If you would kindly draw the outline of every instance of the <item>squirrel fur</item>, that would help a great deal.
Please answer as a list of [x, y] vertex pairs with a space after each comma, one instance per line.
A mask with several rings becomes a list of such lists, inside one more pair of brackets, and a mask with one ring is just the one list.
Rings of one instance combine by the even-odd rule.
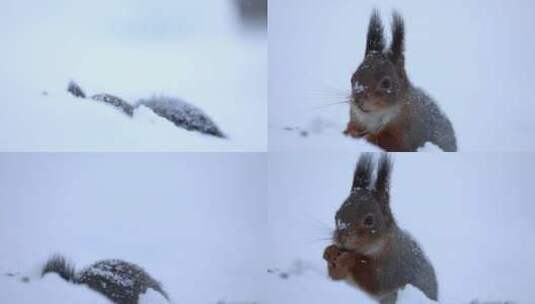
[[138, 304], [139, 297], [143, 294], [150, 288], [159, 293], [169, 301], [168, 295], [162, 288], [160, 283], [154, 279], [140, 267], [134, 264], [119, 260], [105, 260], [97, 262], [77, 273], [74, 266], [70, 263], [61, 255], [55, 255], [48, 260], [42, 269], [41, 275], [43, 276], [49, 273], [56, 273], [63, 279], [71, 283], [85, 285], [106, 297], [114, 303], [119, 304]]
[[350, 119], [344, 134], [357, 138], [364, 138], [369, 142], [391, 152], [416, 151], [428, 142], [435, 144], [444, 151], [453, 152], [457, 150], [457, 144], [454, 130], [450, 121], [430, 96], [421, 89], [413, 86], [408, 77], [405, 68], [404, 48], [405, 32], [404, 21], [398, 13], [394, 11], [392, 25], [392, 42], [386, 49], [383, 27], [378, 11], [374, 10], [369, 23], [366, 47], [364, 59], [351, 78]]
[[398, 291], [410, 284], [422, 291], [428, 298], [436, 301], [438, 297], [438, 284], [433, 266], [418, 243], [406, 232], [397, 225], [390, 208], [390, 197], [389, 193], [392, 164], [388, 156], [384, 153], [378, 161], [376, 179], [372, 182], [372, 177], [375, 170], [372, 154], [364, 154], [359, 160], [355, 171], [350, 194], [335, 215], [336, 227], [333, 236], [333, 244], [325, 249], [323, 257], [327, 261], [329, 275], [332, 280], [343, 280], [358, 288], [374, 298], [381, 304], [391, 304], [396, 303]]
[[[216, 137], [225, 138], [225, 135], [209, 117], [208, 115], [198, 108], [177, 98], [169, 97], [155, 97], [147, 99], [143, 99], [133, 105], [118, 97], [110, 94], [103, 93], [91, 96], [90, 99], [108, 104], [118, 109], [131, 118], [135, 109], [141, 105], [148, 107], [156, 114], [171, 121], [176, 126], [188, 130], [198, 132]], [[80, 98], [86, 98], [86, 95], [79, 85], [72, 80], [68, 85], [67, 91], [74, 96]]]

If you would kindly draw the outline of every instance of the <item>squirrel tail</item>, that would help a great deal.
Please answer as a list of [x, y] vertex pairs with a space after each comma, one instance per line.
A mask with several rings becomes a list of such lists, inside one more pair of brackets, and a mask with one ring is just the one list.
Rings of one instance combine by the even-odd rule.
[[76, 284], [79, 282], [77, 280], [75, 266], [71, 263], [64, 257], [58, 254], [57, 254], [48, 259], [41, 272], [41, 277], [49, 273], [57, 273], [60, 277], [69, 282]]
[[448, 152], [457, 152], [457, 148], [458, 149], [454, 131], [451, 122], [447, 121], [442, 122], [441, 127], [441, 132], [433, 134], [432, 142], [440, 147], [443, 151]]
[[70, 93], [74, 96], [80, 98], [86, 98], [86, 95], [80, 86], [75, 82], [71, 80], [68, 85], [67, 90]]
[[204, 112], [195, 106], [179, 99], [173, 97], [161, 96], [154, 96], [147, 99], [142, 99], [137, 102], [136, 106], [142, 105], [152, 110], [156, 114], [172, 122], [176, 126], [187, 130], [194, 131], [221, 138], [227, 138], [227, 136], [223, 133], [212, 119]]
[[133, 116], [134, 107], [126, 101], [118, 97], [108, 94], [98, 94], [88, 97], [80, 86], [75, 82], [71, 80], [68, 85], [67, 92], [74, 96], [78, 98], [88, 98], [96, 101], [105, 103], [110, 105], [120, 110], [129, 117]]
[[129, 117], [132, 117], [134, 111], [138, 106], [142, 105], [152, 110], [155, 114], [168, 120], [178, 127], [188, 130], [197, 131], [209, 135], [221, 138], [228, 138], [209, 116], [201, 110], [193, 105], [176, 98], [163, 96], [157, 97], [157, 96], [147, 99], [142, 99], [133, 105], [118, 97], [108, 94], [98, 94], [88, 97], [76, 82], [70, 81], [68, 85], [67, 91], [74, 96], [80, 98], [87, 98], [108, 104], [120, 110]]

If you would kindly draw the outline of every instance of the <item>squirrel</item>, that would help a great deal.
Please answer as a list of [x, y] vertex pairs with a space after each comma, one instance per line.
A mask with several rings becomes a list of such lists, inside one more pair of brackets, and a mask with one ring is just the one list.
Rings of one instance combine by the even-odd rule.
[[[187, 130], [194, 131], [222, 138], [227, 137], [217, 126], [203, 111], [196, 107], [179, 99], [171, 97], [155, 97], [148, 99], [142, 99], [133, 105], [115, 95], [105, 94], [97, 94], [90, 97], [91, 99], [109, 104], [118, 109], [131, 118], [135, 109], [141, 105], [148, 107], [156, 114], [171, 121], [176, 126]], [[74, 96], [80, 98], [88, 98], [79, 85], [71, 80], [68, 85], [67, 91]]]
[[355, 138], [364, 138], [369, 142], [389, 152], [415, 151], [424, 146], [426, 142], [430, 142], [447, 152], [457, 152], [457, 145], [454, 130], [450, 121], [430, 96], [421, 89], [413, 86], [407, 75], [404, 65], [405, 61], [404, 54], [405, 32], [404, 21], [399, 13], [393, 12], [392, 31], [392, 42], [386, 50], [383, 27], [378, 10], [374, 10], [369, 21], [365, 54], [363, 61], [351, 77], [350, 114], [350, 120], [344, 133]]
[[410, 284], [422, 291], [428, 298], [437, 301], [438, 297], [438, 285], [433, 266], [425, 255], [423, 250], [411, 236], [397, 225], [390, 207], [390, 197], [389, 192], [392, 163], [388, 155], [384, 154], [378, 161], [376, 179], [372, 182], [372, 176], [375, 169], [372, 154], [364, 154], [360, 158], [356, 167], [350, 194], [335, 215], [336, 228], [333, 234], [333, 243], [324, 250], [323, 258], [327, 261], [329, 277], [334, 281], [343, 280], [362, 290], [382, 304], [391, 304], [396, 303], [398, 290]]
[[138, 304], [139, 297], [150, 289], [160, 294], [169, 302], [169, 297], [162, 287], [160, 283], [154, 279], [140, 267], [134, 264], [119, 260], [110, 259], [97, 262], [77, 273], [74, 266], [70, 263], [61, 255], [55, 255], [48, 260], [42, 269], [41, 276], [51, 273], [56, 273], [63, 279], [70, 283], [87, 285], [90, 288], [103, 295], [114, 303], [119, 304]]

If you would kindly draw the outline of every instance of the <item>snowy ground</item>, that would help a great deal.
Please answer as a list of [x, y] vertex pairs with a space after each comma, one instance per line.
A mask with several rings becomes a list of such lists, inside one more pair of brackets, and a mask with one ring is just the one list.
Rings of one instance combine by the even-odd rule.
[[[70, 257], [80, 269], [100, 259], [117, 258], [136, 263], [161, 282], [175, 303], [258, 303], [265, 288], [263, 281], [266, 277], [265, 242], [261, 236], [266, 235], [266, 156], [261, 154], [8, 154], [0, 155], [0, 281], [0, 303], [109, 303], [87, 288], [68, 284], [53, 274], [37, 279], [39, 267], [52, 254], [58, 252]], [[30, 276], [30, 282], [24, 283], [19, 281], [22, 276]], [[6, 272], [21, 274], [17, 277], [4, 276]]]
[[[35, 0], [23, 1], [8, 0], [3, 2], [0, 21], [3, 45], [0, 51], [0, 106], [0, 150], [63, 151], [110, 150], [265, 151], [267, 143], [266, 87], [267, 77], [267, 49], [265, 28], [248, 29], [240, 22], [232, 1], [207, 0], [201, 1], [105, 1], [77, 2], [58, 0], [44, 2]], [[131, 102], [154, 95], [167, 95], [180, 98], [203, 109], [219, 126], [229, 136], [229, 140], [220, 140], [179, 129], [150, 112], [140, 110], [131, 121], [112, 109], [96, 103], [84, 103], [66, 95], [65, 90], [69, 79], [77, 80], [85, 90], [92, 94], [104, 92], [119, 96]]]
[[[350, 77], [362, 60], [365, 48], [365, 39], [370, 13], [374, 7], [379, 8], [388, 32], [392, 8], [398, 9], [406, 20], [406, 66], [409, 76], [415, 85], [423, 88], [434, 97], [453, 123], [461, 151], [513, 150], [522, 151], [535, 149], [535, 141], [531, 139], [535, 129], [532, 77], [531, 73], [535, 68], [535, 44], [530, 31], [535, 27], [535, 20], [532, 16], [535, 9], [534, 1], [525, 0], [510, 2], [498, 0], [484, 2], [456, 0], [438, 3], [417, 1], [350, 1], [338, 0], [326, 2], [319, 0], [269, 0], [269, 147], [276, 150], [320, 149], [352, 151], [373, 149], [368, 145], [344, 137], [341, 133], [348, 120], [348, 104], [331, 104], [343, 101], [349, 92]], [[317, 130], [307, 137], [299, 136], [297, 132], [284, 131], [285, 126]], [[318, 121], [323, 128], [317, 129]]]
[[[420, 243], [436, 269], [439, 285], [440, 303], [459, 304], [477, 300], [481, 303], [533, 303], [532, 285], [535, 280], [535, 221], [535, 207], [532, 202], [535, 192], [532, 182], [535, 177], [535, 157], [530, 154], [419, 154], [395, 154], [391, 205], [399, 225], [410, 232]], [[271, 274], [267, 283], [268, 295], [266, 303], [334, 303], [374, 303], [360, 292], [344, 283], [330, 281], [327, 276], [325, 263], [322, 258], [323, 249], [328, 245], [334, 223], [334, 213], [349, 193], [353, 170], [359, 155], [354, 153], [338, 153], [326, 158], [325, 153], [306, 152], [292, 153], [269, 154], [269, 211], [270, 255], [268, 259], [269, 268], [279, 272]], [[415, 289], [402, 292], [399, 303], [427, 303]], [[290, 273], [287, 279], [280, 278], [280, 271]]]

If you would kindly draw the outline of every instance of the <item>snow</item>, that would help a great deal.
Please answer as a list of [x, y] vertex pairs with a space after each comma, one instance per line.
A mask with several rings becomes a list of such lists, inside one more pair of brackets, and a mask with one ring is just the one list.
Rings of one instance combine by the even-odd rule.
[[40, 303], [73, 303], [88, 304], [92, 303], [97, 304], [110, 304], [110, 302], [104, 297], [84, 286], [78, 286], [67, 283], [56, 274], [46, 276], [43, 280], [32, 281], [24, 283], [12, 278], [0, 274], [0, 300], [4, 303], [31, 304]]
[[398, 298], [398, 304], [427, 304], [438, 303], [434, 301], [427, 298], [421, 291], [416, 288], [409, 285], [401, 292]]
[[[450, 119], [456, 132], [460, 151], [532, 151], [535, 147], [535, 141], [529, 140], [535, 130], [533, 95], [531, 71], [535, 70], [535, 43], [530, 31], [535, 25], [532, 15], [535, 5], [532, 1], [522, 0], [512, 5], [500, 0], [487, 1], [482, 8], [480, 1], [453, 0], [438, 4], [413, 0], [400, 2], [394, 0], [332, 1], [327, 4], [320, 0], [269, 0], [269, 109], [269, 149], [278, 151], [311, 149], [335, 151], [369, 151], [375, 149], [359, 140], [346, 138], [341, 134], [349, 120], [349, 107], [346, 101], [351, 89], [350, 78], [363, 59], [368, 22], [373, 8], [379, 8], [389, 41], [392, 9], [397, 9], [404, 18], [406, 29], [406, 68], [411, 82], [431, 95]], [[333, 125], [331, 133], [301, 137], [283, 130], [288, 126], [305, 128], [309, 122], [319, 117]]]
[[442, 152], [442, 150], [437, 146], [430, 142], [427, 142], [423, 147], [419, 148], [417, 152]]
[[150, 288], [149, 288], [146, 293], [141, 296], [139, 300], [139, 304], [165, 304], [169, 302], [159, 293]]
[[[535, 208], [529, 199], [535, 196], [535, 188], [531, 186], [535, 168], [535, 156], [525, 153], [417, 153], [397, 153], [393, 155], [391, 206], [399, 227], [409, 232], [420, 245], [436, 270], [439, 287], [439, 301], [446, 304], [468, 303], [476, 300], [480, 303], [533, 303], [532, 283], [535, 279], [535, 244], [533, 234], [535, 230]], [[327, 275], [326, 264], [322, 257], [323, 251], [331, 242], [332, 233], [335, 226], [335, 212], [349, 195], [354, 170], [359, 154], [340, 152], [327, 155], [324, 151], [269, 153], [269, 198], [268, 213], [270, 254], [268, 258], [269, 269], [276, 270], [269, 273], [266, 289], [270, 291], [265, 303], [334, 303], [375, 303], [363, 293], [345, 283], [331, 281]], [[400, 303], [426, 303], [419, 293], [408, 287], [400, 293]]]
[[[3, 44], [0, 53], [1, 108], [0, 119], [0, 150], [19, 151], [133, 151], [265, 151], [267, 143], [266, 87], [267, 79], [267, 37], [265, 29], [248, 30], [239, 22], [238, 13], [231, 1], [208, 0], [200, 1], [93, 1], [85, 3], [60, 0], [44, 2], [33, 0], [18, 1], [8, 0], [3, 3], [0, 21]], [[102, 93], [114, 95], [132, 103], [138, 100], [156, 95], [174, 97], [194, 105], [211, 117], [229, 139], [223, 140], [183, 130], [154, 118], [157, 123], [135, 117], [131, 119], [103, 104], [84, 102], [66, 94], [67, 83], [72, 79], [76, 80], [89, 96]]]
[[[51, 273], [40, 279], [39, 269], [53, 254], [60, 253], [74, 263], [77, 270], [82, 270], [96, 262], [107, 259], [119, 259], [139, 265], [152, 277], [161, 283], [173, 303], [216, 303], [223, 300], [230, 302], [252, 302], [260, 300], [265, 286], [259, 283], [266, 277], [265, 242], [259, 235], [266, 235], [266, 155], [253, 153], [239, 154], [212, 153], [136, 154], [71, 154], [22, 153], [0, 155], [0, 250], [0, 303], [109, 303], [89, 288], [68, 283]], [[24, 284], [19, 278], [30, 275], [30, 282]], [[6, 277], [6, 272], [21, 273], [16, 277]]]
[[[295, 151], [319, 150], [326, 151], [349, 149], [359, 151], [364, 151], [377, 152], [382, 150], [364, 140], [358, 140], [342, 134], [345, 127], [346, 121], [343, 125], [333, 120], [318, 115], [316, 116], [311, 116], [310, 120], [302, 120], [296, 123], [288, 124], [283, 127], [275, 127], [270, 126], [270, 137], [269, 146], [270, 152]], [[273, 134], [277, 134], [276, 140], [273, 139]], [[272, 145], [274, 140], [278, 143]], [[349, 110], [347, 116], [349, 120]], [[339, 138], [334, 141], [333, 138]]]

